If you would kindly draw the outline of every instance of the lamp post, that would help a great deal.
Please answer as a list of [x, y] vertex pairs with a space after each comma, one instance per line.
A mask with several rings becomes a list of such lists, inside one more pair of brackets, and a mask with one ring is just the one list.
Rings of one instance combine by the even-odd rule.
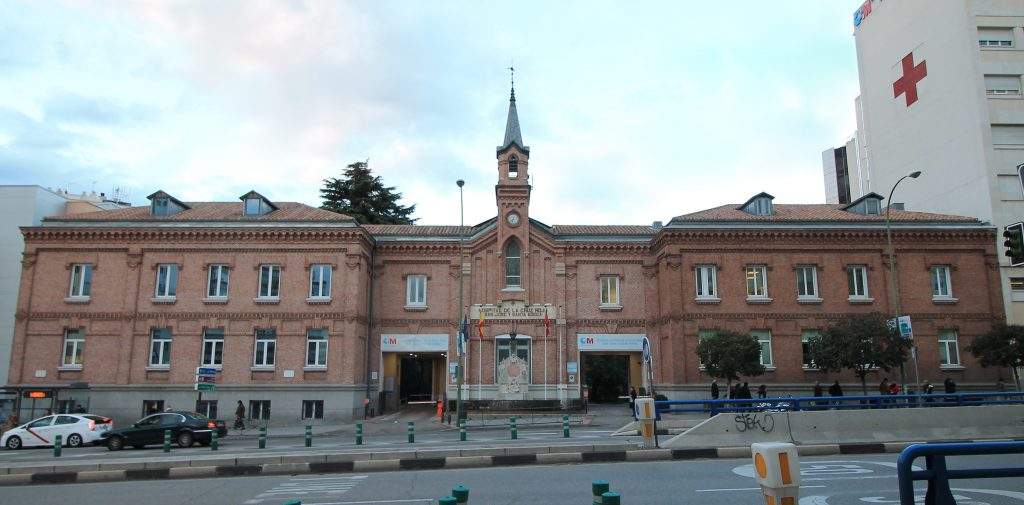
[[[456, 419], [457, 426], [462, 422], [463, 416], [462, 395], [464, 371], [463, 370], [463, 357], [467, 350], [462, 340], [466, 340], [467, 336], [463, 335], [464, 327], [464, 296], [463, 269], [464, 255], [463, 251], [464, 245], [464, 229], [463, 192], [464, 180], [460, 179], [455, 182], [459, 188], [460, 202], [459, 256], [458, 260], [459, 278], [459, 317], [457, 323], [457, 338], [461, 340], [456, 344], [457, 356], [456, 378], [457, 386]], [[462, 352], [458, 352], [461, 348]]]
[[[916, 178], [921, 175], [921, 171], [915, 171], [900, 178], [893, 186], [890, 191], [886, 207], [885, 220], [890, 277], [890, 293], [894, 308], [894, 315], [897, 319], [901, 314], [901, 310], [899, 297], [898, 278], [896, 270], [893, 243], [892, 244], [890, 212], [893, 202], [892, 198], [895, 190], [899, 183], [908, 178]], [[917, 359], [916, 345], [911, 341], [911, 352], [914, 364], [915, 393], [919, 390], [919, 375]], [[906, 388], [902, 362], [901, 365], [901, 380], [903, 383], [904, 393]]]

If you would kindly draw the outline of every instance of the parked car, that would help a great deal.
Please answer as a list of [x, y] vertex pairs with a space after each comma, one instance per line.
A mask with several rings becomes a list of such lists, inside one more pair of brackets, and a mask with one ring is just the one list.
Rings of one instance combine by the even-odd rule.
[[170, 411], [150, 415], [127, 427], [103, 433], [101, 443], [107, 446], [110, 451], [122, 450], [126, 444], [141, 450], [145, 445], [163, 444], [165, 430], [171, 430], [171, 440], [180, 447], [185, 448], [190, 447], [197, 442], [203, 445], [208, 445], [211, 440], [211, 432], [216, 429], [219, 437], [227, 434], [226, 424], [222, 421], [212, 420], [198, 413], [183, 411]]
[[67, 447], [78, 447], [95, 443], [100, 441], [103, 434], [112, 429], [113, 423], [111, 419], [101, 416], [89, 414], [56, 414], [42, 417], [6, 431], [0, 439], [0, 445], [9, 449], [19, 449], [23, 447], [53, 446], [55, 437], [61, 435], [63, 445]]

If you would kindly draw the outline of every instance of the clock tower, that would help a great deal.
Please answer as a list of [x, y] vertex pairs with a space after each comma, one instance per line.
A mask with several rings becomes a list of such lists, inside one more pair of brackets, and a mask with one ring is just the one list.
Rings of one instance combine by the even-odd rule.
[[500, 286], [499, 300], [517, 300], [528, 301], [529, 277], [529, 204], [531, 188], [529, 181], [529, 148], [523, 144], [516, 106], [516, 100], [513, 87], [511, 91], [504, 141], [496, 150], [498, 171], [498, 181], [495, 188], [497, 208], [497, 227], [498, 251], [500, 251], [503, 276]]

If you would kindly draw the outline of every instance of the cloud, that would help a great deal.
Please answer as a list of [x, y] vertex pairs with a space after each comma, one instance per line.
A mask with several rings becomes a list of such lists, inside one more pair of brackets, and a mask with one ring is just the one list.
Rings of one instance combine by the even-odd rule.
[[480, 222], [494, 215], [495, 147], [503, 136], [510, 60], [517, 66], [519, 110], [535, 185], [531, 215], [548, 223], [643, 223], [746, 198], [764, 189], [785, 202], [823, 201], [819, 152], [852, 133], [856, 72], [848, 17], [857, 2], [811, 2], [774, 4], [768, 17], [762, 9], [728, 10], [712, 5], [665, 3], [641, 9], [616, 3], [566, 2], [505, 5], [474, 2], [411, 4], [288, 1], [146, 2], [77, 1], [63, 4], [14, 3], [9, 27], [0, 38], [0, 110], [0, 182], [46, 182], [57, 179], [74, 186], [130, 186], [139, 199], [160, 187], [185, 200], [232, 199], [252, 187], [274, 199], [318, 204], [320, 180], [337, 175], [350, 162], [369, 158], [373, 169], [414, 204], [422, 224], [457, 222], [458, 206], [455, 179], [466, 179], [466, 222]]

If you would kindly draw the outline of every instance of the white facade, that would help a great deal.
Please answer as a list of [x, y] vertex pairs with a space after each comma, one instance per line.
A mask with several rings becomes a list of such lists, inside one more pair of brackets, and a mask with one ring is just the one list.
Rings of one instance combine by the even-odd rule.
[[[845, 145], [838, 148], [829, 148], [822, 152], [823, 172], [827, 204], [846, 204], [851, 202], [866, 193], [867, 175], [866, 170], [862, 169], [863, 162], [858, 145], [858, 136], [852, 136]], [[845, 161], [845, 170], [840, 165]]]
[[[1024, 219], [1024, 191], [1020, 168], [1024, 163], [1024, 101], [1020, 84], [1024, 71], [1024, 3], [1020, 0], [908, 0], [892, 1], [872, 0], [855, 30], [861, 96], [856, 103], [860, 167], [867, 177], [859, 195], [850, 191], [853, 198], [872, 191], [885, 196], [902, 176], [920, 169], [921, 177], [901, 183], [893, 201], [904, 202], [909, 210], [973, 216], [1001, 227]], [[1024, 323], [1024, 291], [1011, 291], [1009, 278], [1024, 278], [1024, 268], [1010, 268], [1006, 256], [999, 255], [1007, 315], [1011, 322]]]
[[67, 201], [65, 197], [38, 186], [0, 186], [0, 378], [3, 384], [7, 383], [10, 356], [21, 271], [22, 250], [24, 252], [24, 243], [19, 227], [24, 226], [38, 226], [43, 217], [57, 215], [64, 213]]

